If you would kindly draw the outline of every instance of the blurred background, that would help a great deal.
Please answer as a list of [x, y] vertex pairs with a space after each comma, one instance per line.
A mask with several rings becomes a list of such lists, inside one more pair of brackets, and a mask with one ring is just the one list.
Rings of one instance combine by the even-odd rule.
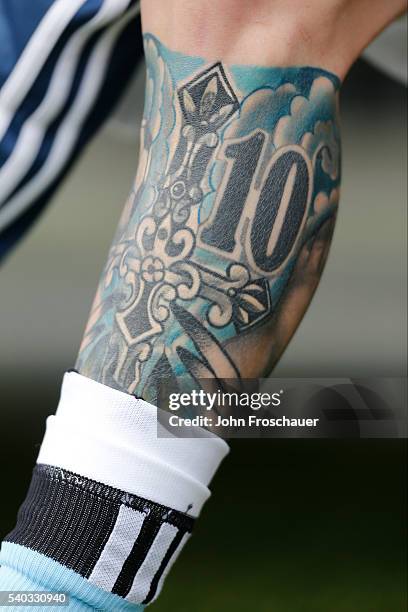
[[[214, 481], [212, 498], [199, 521], [196, 532], [166, 583], [162, 597], [152, 607], [152, 612], [397, 612], [406, 610], [405, 442], [400, 440], [235, 440], [231, 454]], [[137, 161], [137, 126], [142, 114], [143, 73], [142, 69], [122, 107], [122, 114], [136, 113], [138, 121], [129, 126], [114, 120], [98, 135], [36, 226], [6, 261], [1, 269], [0, 354], [2, 501], [0, 508], [0, 537], [12, 528], [18, 506], [23, 500], [42, 436], [46, 416], [55, 411], [62, 373], [73, 365], [96, 286], [118, 218], [135, 173]], [[361, 59], [350, 72], [342, 91], [343, 141], [343, 179], [340, 212], [331, 253], [322, 281], [310, 309], [275, 372], [276, 376], [405, 376], [406, 366], [406, 89]]]

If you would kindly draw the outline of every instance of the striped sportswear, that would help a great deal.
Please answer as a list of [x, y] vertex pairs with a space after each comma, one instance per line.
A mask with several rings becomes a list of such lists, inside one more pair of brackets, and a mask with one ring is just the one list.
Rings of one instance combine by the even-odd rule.
[[133, 0], [0, 0], [0, 259], [5, 255], [39, 215], [82, 150], [112, 111], [133, 74], [142, 54], [142, 40], [138, 2]]
[[74, 372], [65, 373], [58, 410], [55, 415], [48, 417], [46, 431], [27, 496], [19, 510], [16, 525], [4, 538], [0, 554], [0, 591], [25, 590], [56, 593], [65, 592], [71, 599], [67, 610], [132, 610], [138, 612], [157, 598], [167, 574], [189, 537], [203, 505], [210, 495], [208, 485], [220, 463], [229, 450], [227, 444], [216, 436], [199, 428], [189, 428], [187, 437], [177, 437], [167, 431], [157, 418], [157, 408], [141, 399], [106, 386]]

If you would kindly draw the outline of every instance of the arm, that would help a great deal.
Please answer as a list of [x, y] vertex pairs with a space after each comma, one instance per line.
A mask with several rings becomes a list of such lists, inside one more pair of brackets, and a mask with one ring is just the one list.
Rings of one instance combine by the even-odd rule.
[[256, 378], [270, 372], [296, 328], [316, 288], [329, 245], [337, 208], [340, 177], [340, 140], [338, 116], [338, 77], [322, 69], [306, 67], [272, 67], [234, 64], [231, 59], [218, 61], [208, 49], [205, 58], [172, 52], [153, 35], [146, 34], [147, 91], [139, 171], [105, 267], [76, 365], [81, 373], [107, 385], [157, 402], [159, 381], [172, 379], [184, 391], [196, 385], [199, 378]]
[[[310, 12], [288, 16], [283, 10], [288, 3], [224, 1], [222, 10], [211, 2], [148, 2], [144, 7], [147, 83], [140, 161], [134, 189], [125, 208], [96, 297], [76, 366], [82, 375], [70, 375], [56, 416], [51, 418], [30, 491], [16, 529], [8, 536], [3, 559], [6, 584], [18, 584], [21, 573], [55, 589], [63, 583], [78, 600], [103, 609], [139, 609], [157, 596], [168, 568], [181, 548], [208, 494], [206, 487], [226, 449], [212, 438], [203, 442], [157, 440], [152, 406], [129, 395], [135, 393], [154, 403], [161, 379], [175, 378], [181, 389], [190, 389], [199, 377], [225, 378], [256, 377], [270, 371], [295, 330], [316, 288], [328, 248], [337, 208], [340, 173], [338, 94], [340, 81], [360, 47], [356, 40], [350, 58], [330, 44], [348, 32], [340, 8], [354, 10], [356, 3], [337, 3], [330, 16], [323, 13], [327, 3], [311, 3], [320, 9], [313, 22], [330, 26], [323, 40], [309, 32]], [[43, 495], [58, 503], [63, 486], [80, 507], [88, 508], [102, 498], [110, 503], [90, 514], [89, 523], [79, 523], [76, 514], [67, 517], [67, 503], [55, 508], [52, 517], [41, 514], [47, 506]], [[54, 535], [53, 548], [41, 548], [47, 538], [35, 538], [38, 528], [30, 522], [33, 508], [43, 530]], [[65, 525], [61, 546], [54, 525]], [[78, 543], [83, 547], [67, 546], [66, 541]], [[83, 544], [90, 532], [89, 547]]]
[[378, 31], [403, 8], [402, 2], [376, 2], [375, 10], [365, 2], [289, 3], [261, 1], [248, 3], [234, 0], [218, 3], [155, 0], [143, 6], [147, 68], [147, 88], [138, 173], [101, 280], [77, 362], [79, 372], [106, 384], [156, 402], [158, 380], [174, 378], [183, 391], [197, 384], [197, 378], [254, 378], [268, 374], [288, 343], [309, 304], [323, 268], [335, 220], [340, 184], [340, 136], [338, 113], [339, 82], [361, 50]]

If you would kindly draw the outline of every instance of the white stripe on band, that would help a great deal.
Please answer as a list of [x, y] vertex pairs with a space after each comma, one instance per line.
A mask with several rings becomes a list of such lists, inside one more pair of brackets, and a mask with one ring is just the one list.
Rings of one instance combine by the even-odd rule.
[[80, 90], [63, 123], [59, 128], [48, 157], [41, 169], [20, 191], [6, 203], [0, 211], [0, 230], [2, 230], [27, 209], [38, 196], [42, 193], [58, 174], [68, 160], [85, 121], [99, 92], [108, 63], [108, 57], [118, 37], [125, 26], [138, 12], [138, 5], [130, 10], [108, 30], [97, 44], [88, 62]]
[[82, 50], [90, 37], [95, 31], [111, 21], [125, 10], [130, 0], [105, 0], [97, 14], [74, 33], [64, 48], [55, 67], [47, 92], [39, 106], [25, 122], [21, 130], [14, 148], [11, 154], [0, 169], [0, 206], [18, 185], [19, 182], [30, 168], [38, 152], [49, 124], [57, 117], [67, 99], [75, 74]]
[[127, 557], [130, 553], [135, 542], [138, 537], [146, 515], [143, 513], [122, 505], [113, 529], [105, 546], [98, 560], [89, 577], [89, 581], [107, 591], [111, 591]]
[[34, 82], [58, 39], [63, 31], [80, 7], [85, 4], [86, 0], [56, 0], [42, 19], [21, 55], [13, 70], [4, 84], [0, 91], [0, 138], [2, 138], [12, 118], [16, 109]]
[[157, 589], [153, 597], [149, 602], [149, 604], [155, 601], [159, 595], [162, 589], [164, 582], [172, 567], [176, 561], [185, 545], [187, 541], [192, 535], [189, 533], [185, 533], [177, 547], [173, 553], [166, 566], [159, 580], [158, 584]]
[[156, 573], [159, 569], [165, 555], [171, 544], [178, 532], [177, 528], [167, 523], [163, 523], [160, 528], [143, 562], [135, 576], [130, 590], [126, 598], [130, 601], [136, 603], [140, 603], [144, 601], [149, 593], [151, 583]]

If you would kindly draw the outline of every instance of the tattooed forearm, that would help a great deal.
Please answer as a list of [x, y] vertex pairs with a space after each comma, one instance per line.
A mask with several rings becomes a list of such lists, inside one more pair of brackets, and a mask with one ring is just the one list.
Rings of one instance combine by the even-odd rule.
[[94, 303], [77, 362], [78, 371], [105, 384], [154, 400], [160, 379], [176, 379], [179, 386], [190, 389], [198, 378], [251, 378], [269, 373], [297, 326], [316, 288], [328, 250], [337, 208], [340, 166], [339, 128], [337, 118], [338, 78], [316, 68], [272, 68], [208, 64], [202, 59], [171, 52], [150, 35], [145, 36], [147, 72], [146, 96], [139, 167], [134, 189], [125, 208]]

